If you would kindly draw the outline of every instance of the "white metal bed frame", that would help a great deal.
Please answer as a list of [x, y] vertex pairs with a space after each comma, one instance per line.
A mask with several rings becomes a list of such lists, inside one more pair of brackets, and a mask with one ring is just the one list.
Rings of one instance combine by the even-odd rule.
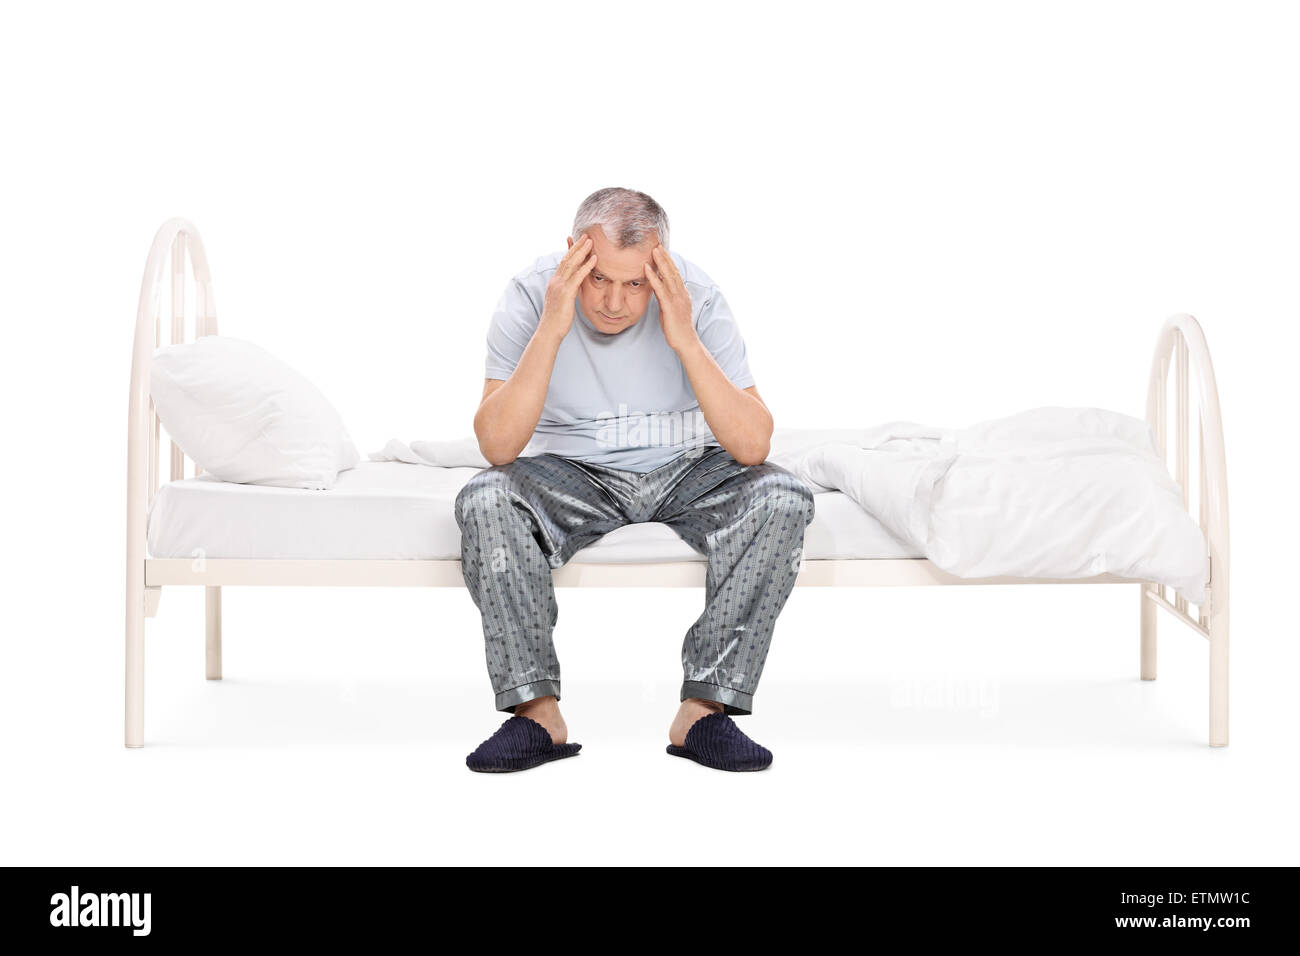
[[[159, 485], [160, 424], [148, 392], [152, 353], [161, 343], [163, 281], [170, 277], [171, 343], [185, 342], [186, 262], [190, 263], [196, 299], [194, 337], [218, 333], [208, 260], [196, 228], [179, 217], [166, 222], [156, 234], [145, 265], [136, 322], [130, 387], [127, 473], [125, 745], [136, 749], [144, 743], [144, 619], [156, 615], [163, 586], [204, 586], [206, 597], [205, 678], [218, 681], [222, 676], [222, 588], [226, 586], [464, 586], [458, 560], [366, 560], [157, 559], [146, 556], [147, 514]], [[1167, 383], [1172, 362], [1175, 388], [1176, 476], [1188, 508], [1190, 398], [1195, 397], [1199, 433], [1199, 523], [1207, 541], [1211, 579], [1204, 604], [1193, 618], [1183, 597], [1168, 598], [1165, 586], [1107, 574], [1077, 579], [1016, 578], [961, 578], [943, 572], [926, 559], [804, 560], [796, 581], [800, 587], [1069, 583], [1126, 583], [1135, 585], [1140, 597], [1140, 678], [1155, 679], [1157, 656], [1157, 608], [1164, 608], [1209, 642], [1209, 744], [1217, 748], [1228, 744], [1229, 580], [1228, 498], [1222, 421], [1213, 367], [1202, 328], [1191, 315], [1169, 317], [1160, 331], [1150, 370], [1146, 414], [1167, 462]], [[688, 561], [637, 565], [570, 563], [552, 573], [556, 585], [572, 587], [703, 587], [705, 563]], [[171, 481], [185, 478], [185, 455], [169, 438]], [[1193, 371], [1199, 385], [1193, 396], [1188, 391]]]

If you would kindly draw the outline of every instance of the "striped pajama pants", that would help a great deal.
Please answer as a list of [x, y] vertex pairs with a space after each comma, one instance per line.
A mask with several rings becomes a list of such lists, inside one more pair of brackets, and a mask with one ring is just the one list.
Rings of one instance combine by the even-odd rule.
[[715, 443], [692, 448], [663, 466], [643, 474], [548, 454], [521, 458], [480, 471], [458, 492], [454, 512], [462, 534], [462, 567], [465, 583], [482, 616], [487, 665], [497, 710], [511, 712], [520, 703], [546, 695], [560, 696], [560, 669], [552, 639], [558, 613], [551, 571], [564, 565], [579, 550], [626, 523], [664, 522], [707, 560], [705, 610], [686, 633], [682, 651], [682, 700], [692, 697], [721, 702], [727, 714], [751, 714], [754, 694], [769, 650], [775, 622], [794, 585], [801, 560], [804, 532], [816, 512], [810, 487], [776, 463], [744, 466]]

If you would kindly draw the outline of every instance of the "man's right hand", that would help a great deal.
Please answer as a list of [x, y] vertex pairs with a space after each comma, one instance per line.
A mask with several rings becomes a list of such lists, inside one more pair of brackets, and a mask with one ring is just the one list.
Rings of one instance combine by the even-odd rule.
[[585, 233], [579, 240], [573, 243], [557, 267], [546, 288], [544, 305], [539, 327], [561, 339], [568, 333], [574, 317], [576, 294], [582, 283], [597, 263], [592, 241]]

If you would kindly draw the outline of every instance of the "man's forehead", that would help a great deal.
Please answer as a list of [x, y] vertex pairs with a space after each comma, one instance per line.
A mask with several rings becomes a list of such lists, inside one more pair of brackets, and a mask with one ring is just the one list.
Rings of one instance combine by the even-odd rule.
[[598, 259], [595, 271], [607, 277], [621, 281], [643, 280], [645, 276], [644, 265], [652, 262], [652, 250], [658, 243], [657, 237], [652, 235], [649, 240], [636, 246], [619, 248], [605, 237], [601, 229], [593, 228], [590, 232], [593, 237], [594, 250]]

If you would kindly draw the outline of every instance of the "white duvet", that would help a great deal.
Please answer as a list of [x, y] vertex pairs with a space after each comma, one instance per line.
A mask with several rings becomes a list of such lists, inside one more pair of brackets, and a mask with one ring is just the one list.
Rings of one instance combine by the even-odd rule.
[[[787, 468], [817, 492], [836, 490], [848, 495], [890, 531], [943, 570], [960, 577], [998, 576], [1076, 578], [1106, 573], [1165, 584], [1192, 603], [1201, 605], [1208, 571], [1207, 546], [1198, 524], [1182, 506], [1182, 495], [1158, 450], [1149, 424], [1131, 416], [1096, 408], [1042, 407], [960, 429], [947, 429], [896, 421], [864, 429], [777, 429], [767, 459]], [[488, 467], [473, 437], [449, 441], [391, 442], [369, 458], [447, 467]], [[530, 444], [520, 455], [537, 454]]]

